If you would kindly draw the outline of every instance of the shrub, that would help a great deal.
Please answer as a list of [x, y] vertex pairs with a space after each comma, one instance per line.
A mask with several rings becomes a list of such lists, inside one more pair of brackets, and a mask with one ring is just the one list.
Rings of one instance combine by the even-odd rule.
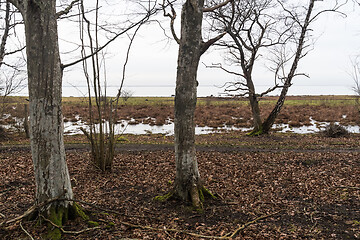
[[7, 135], [6, 137], [6, 132], [4, 128], [1, 126], [0, 127], [0, 140], [6, 139]]
[[334, 138], [348, 135], [349, 133], [344, 127], [338, 124], [334, 123], [330, 123], [323, 132], [323, 133], [326, 137], [330, 137]]

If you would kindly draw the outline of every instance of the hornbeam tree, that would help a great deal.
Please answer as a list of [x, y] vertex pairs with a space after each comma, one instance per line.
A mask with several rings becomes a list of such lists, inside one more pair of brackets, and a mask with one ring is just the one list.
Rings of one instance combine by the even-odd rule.
[[44, 215], [53, 222], [60, 225], [68, 216], [69, 211], [73, 209], [71, 202], [66, 200], [52, 201], [55, 199], [72, 199], [73, 197], [69, 174], [66, 162], [63, 138], [63, 117], [61, 109], [62, 83], [62, 72], [59, 53], [57, 23], [56, 0], [9, 0], [21, 13], [23, 18], [25, 27], [28, 82], [29, 95], [30, 135], [32, 156], [35, 174], [36, 188], [36, 203], [43, 205], [51, 200], [52, 202], [48, 204], [41, 210], [41, 214]]
[[176, 14], [171, 4], [172, 13], [166, 14], [164, 9], [164, 15], [171, 17], [171, 28], [174, 38], [179, 45], [175, 101], [175, 130], [175, 148], [176, 176], [173, 190], [170, 195], [174, 195], [184, 201], [192, 203], [194, 207], [201, 208], [204, 194], [209, 193], [204, 187], [201, 181], [196, 157], [195, 142], [195, 129], [194, 116], [197, 99], [197, 70], [201, 55], [214, 43], [225, 35], [221, 34], [205, 42], [203, 41], [202, 34], [203, 13], [223, 6], [230, 1], [226, 1], [220, 4], [210, 8], [204, 8], [204, 0], [188, 0], [182, 5], [181, 20], [181, 35], [179, 39], [176, 35], [173, 26]]

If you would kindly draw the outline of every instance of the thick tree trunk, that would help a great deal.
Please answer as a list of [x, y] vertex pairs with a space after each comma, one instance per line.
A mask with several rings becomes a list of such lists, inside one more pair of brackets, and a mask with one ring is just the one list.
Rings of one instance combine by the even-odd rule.
[[[66, 164], [63, 137], [63, 118], [61, 109], [62, 79], [62, 73], [59, 52], [57, 29], [56, 8], [56, 0], [44, 0], [30, 1], [23, 1], [23, 7], [22, 12], [25, 24], [29, 96], [30, 130], [31, 148], [35, 174], [36, 188], [36, 202], [41, 203], [54, 198], [66, 198], [71, 199], [73, 196], [68, 169]], [[52, 203], [47, 210], [48, 215], [58, 215], [66, 217], [64, 210], [68, 209], [70, 203], [66, 201]]]
[[185, 201], [191, 201], [195, 207], [201, 207], [201, 200], [200, 198], [202, 187], [199, 174], [195, 148], [195, 129], [194, 116], [197, 99], [197, 70], [201, 54], [202, 38], [201, 34], [203, 10], [203, 0], [187, 0], [183, 6], [181, 18], [181, 35], [179, 47], [175, 102], [175, 143], [176, 165], [175, 194]]

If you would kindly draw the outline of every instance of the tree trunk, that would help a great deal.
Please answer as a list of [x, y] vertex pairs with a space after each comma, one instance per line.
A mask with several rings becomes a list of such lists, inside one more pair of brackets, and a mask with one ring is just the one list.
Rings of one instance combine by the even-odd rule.
[[176, 166], [175, 194], [185, 201], [191, 201], [195, 207], [201, 207], [201, 192], [202, 188], [196, 156], [195, 143], [195, 128], [194, 117], [197, 98], [197, 70], [201, 54], [202, 38], [201, 34], [203, 10], [203, 0], [187, 0], [183, 6], [181, 18], [181, 35], [179, 47], [175, 102], [175, 144]]
[[[29, 0], [22, 2], [23, 9], [21, 11], [23, 15], [25, 26], [29, 94], [30, 132], [31, 148], [35, 174], [36, 188], [36, 199], [37, 203], [42, 203], [54, 198], [66, 198], [71, 199], [73, 196], [68, 169], [65, 158], [65, 152], [63, 138], [63, 117], [61, 107], [62, 81], [62, 74], [59, 51], [58, 40], [56, 12], [56, 0], [41, 0], [33, 1]], [[50, 217], [55, 218], [60, 217], [60, 219], [67, 217], [67, 211], [71, 202], [65, 201], [51, 203], [45, 212]]]
[[277, 117], [280, 112], [286, 98], [289, 86], [287, 86], [285, 85], [282, 90], [277, 102], [272, 111], [262, 125], [262, 132], [261, 130], [260, 134], [266, 134], [269, 132]]
[[281, 110], [286, 98], [288, 90], [292, 83], [291, 83], [294, 76], [295, 76], [297, 67], [300, 60], [302, 56], [306, 34], [308, 30], [308, 27], [311, 21], [311, 17], [312, 11], [314, 7], [315, 0], [310, 0], [309, 4], [306, 17], [302, 26], [301, 27], [301, 32], [298, 43], [297, 48], [293, 62], [290, 70], [284, 83], [284, 87], [283, 88], [276, 104], [272, 111], [268, 117], [264, 122], [262, 126], [262, 131], [263, 133], [267, 133], [269, 132], [277, 117]]

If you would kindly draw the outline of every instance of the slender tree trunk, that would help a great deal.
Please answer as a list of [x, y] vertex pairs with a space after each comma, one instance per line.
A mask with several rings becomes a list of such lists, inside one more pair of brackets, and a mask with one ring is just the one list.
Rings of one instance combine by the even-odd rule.
[[253, 129], [250, 135], [255, 135], [262, 130], [262, 122], [260, 112], [259, 103], [257, 97], [250, 93], [249, 100], [252, 112], [253, 122]]
[[195, 207], [201, 207], [201, 200], [199, 195], [202, 188], [196, 156], [195, 145], [195, 129], [194, 116], [197, 99], [197, 70], [201, 54], [202, 35], [201, 35], [203, 11], [203, 0], [187, 0], [183, 6], [181, 18], [181, 35], [179, 47], [175, 102], [175, 143], [176, 165], [175, 194], [185, 201], [191, 201]]
[[262, 126], [262, 131], [263, 133], [267, 133], [269, 132], [277, 117], [281, 110], [286, 98], [288, 90], [291, 85], [292, 80], [296, 73], [296, 70], [299, 62], [302, 56], [306, 34], [307, 33], [309, 24], [310, 24], [312, 11], [314, 6], [315, 0], [311, 0], [309, 4], [306, 17], [302, 26], [301, 27], [301, 32], [300, 37], [298, 43], [297, 49], [291, 68], [284, 83], [284, 87], [283, 88], [276, 104], [272, 111], [264, 122]]
[[253, 120], [253, 128], [252, 132], [248, 135], [257, 135], [258, 133], [262, 131], [262, 122], [260, 112], [259, 104], [258, 99], [255, 93], [256, 93], [254, 84], [251, 77], [251, 72], [247, 72], [246, 74], [247, 78], [246, 80], [247, 82], [247, 86], [249, 90], [249, 100], [251, 108]]
[[[62, 197], [71, 199], [73, 196], [68, 169], [66, 164], [63, 137], [63, 117], [61, 108], [62, 82], [62, 73], [59, 52], [57, 29], [56, 8], [56, 0], [44, 0], [30, 1], [22, 1], [23, 7], [22, 12], [25, 25], [29, 96], [30, 130], [31, 148], [35, 174], [36, 188], [36, 202], [43, 203], [50, 199]], [[66, 211], [69, 207], [69, 201], [62, 201], [51, 204], [47, 210], [47, 214], [55, 217], [67, 217]]]

